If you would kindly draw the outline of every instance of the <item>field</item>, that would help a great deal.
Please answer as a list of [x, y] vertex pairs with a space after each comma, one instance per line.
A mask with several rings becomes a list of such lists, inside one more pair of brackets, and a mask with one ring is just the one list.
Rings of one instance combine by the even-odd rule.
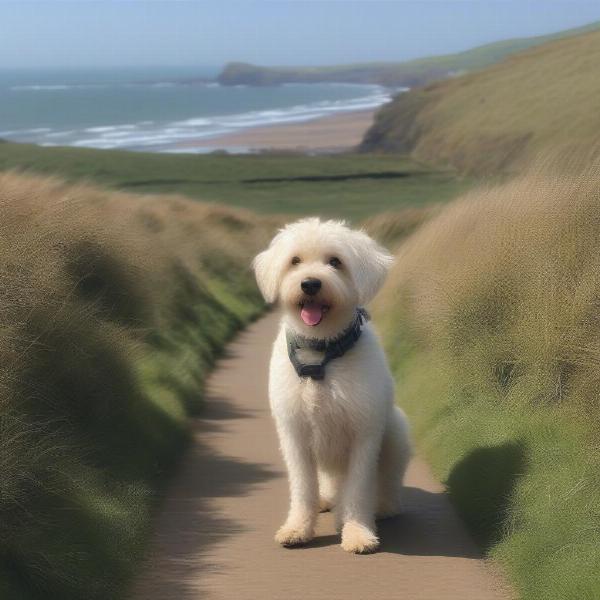
[[383, 211], [450, 199], [469, 187], [473, 183], [467, 178], [458, 178], [453, 172], [427, 169], [408, 159], [387, 156], [339, 155], [328, 156], [276, 155], [173, 155], [90, 150], [67, 148], [44, 148], [28, 145], [0, 143], [0, 170], [12, 169], [43, 174], [59, 175], [71, 181], [86, 180], [115, 189], [139, 193], [178, 193], [194, 198], [233, 205], [264, 213], [285, 213], [291, 215], [315, 214], [347, 218], [357, 221]]
[[600, 60], [600, 31], [592, 32], [551, 42], [509, 57], [502, 62], [475, 73], [433, 84], [399, 96], [379, 112], [362, 145], [363, 150], [399, 152], [431, 165], [454, 168], [462, 172], [493, 175], [503, 172], [521, 172], [542, 153], [564, 170], [566, 165], [591, 164], [600, 151], [600, 117], [595, 100], [600, 92], [597, 64]]
[[217, 79], [223, 85], [274, 85], [293, 82], [317, 82], [330, 81], [348, 83], [364, 83], [396, 86], [414, 87], [461, 72], [482, 69], [524, 49], [536, 46], [552, 40], [575, 35], [599, 28], [598, 22], [586, 26], [543, 36], [505, 40], [488, 44], [454, 54], [427, 57], [398, 63], [371, 63], [316, 67], [264, 67], [243, 63], [229, 63]]
[[[421, 168], [412, 162], [385, 157], [215, 156], [173, 156], [46, 148], [0, 143], [0, 184], [3, 295], [0, 301], [0, 352], [4, 358], [0, 374], [0, 460], [3, 472], [1, 493], [0, 596], [28, 600], [47, 598], [105, 600], [121, 597], [144, 551], [151, 515], [159, 495], [186, 443], [188, 417], [201, 407], [203, 381], [208, 370], [229, 336], [260, 312], [262, 306], [248, 262], [279, 221], [279, 216], [260, 216], [226, 204], [245, 206], [265, 212], [332, 214], [358, 220], [386, 209], [403, 210], [403, 233], [399, 234], [398, 217], [394, 217], [394, 238], [413, 230], [440, 202], [472, 184], [469, 180]], [[372, 226], [385, 229], [388, 218], [371, 216]], [[201, 197], [221, 204], [201, 203]]]
[[600, 351], [598, 300], [600, 293], [599, 251], [600, 247], [600, 174], [596, 168], [578, 176], [560, 177], [534, 172], [500, 186], [475, 190], [442, 210], [399, 247], [396, 266], [376, 306], [376, 314], [398, 382], [399, 402], [408, 410], [419, 447], [431, 461], [482, 548], [504, 566], [523, 600], [593, 600], [600, 597], [600, 539], [599, 535], [600, 493], [599, 417]]
[[[161, 490], [186, 444], [188, 418], [201, 407], [203, 379], [228, 337], [260, 312], [262, 305], [247, 265], [250, 258], [282, 218], [270, 213], [343, 215], [360, 222], [397, 253], [396, 267], [374, 309], [398, 383], [399, 401], [408, 411], [421, 452], [428, 457], [482, 548], [503, 565], [524, 600], [595, 600], [600, 592], [595, 574], [600, 566], [596, 520], [600, 509], [597, 388], [600, 381], [598, 323], [600, 225], [597, 171], [561, 179], [535, 172], [495, 187], [424, 168], [399, 156], [171, 156], [39, 148], [3, 143], [0, 153], [2, 167], [25, 172], [1, 174], [3, 298], [0, 302], [2, 367], [0, 371], [0, 444], [4, 477], [1, 492], [0, 593], [9, 598], [120, 599], [144, 552], [151, 515]], [[231, 207], [199, 202], [203, 194]], [[40, 176], [57, 172], [70, 182]], [[262, 215], [238, 207], [258, 208]]]

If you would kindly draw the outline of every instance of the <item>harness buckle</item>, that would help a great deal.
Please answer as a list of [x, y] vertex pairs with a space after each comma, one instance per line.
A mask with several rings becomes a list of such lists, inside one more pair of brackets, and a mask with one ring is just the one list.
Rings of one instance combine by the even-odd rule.
[[315, 380], [320, 380], [324, 379], [325, 373], [325, 369], [324, 365], [320, 364], [301, 364], [298, 373], [301, 377], [309, 377]]

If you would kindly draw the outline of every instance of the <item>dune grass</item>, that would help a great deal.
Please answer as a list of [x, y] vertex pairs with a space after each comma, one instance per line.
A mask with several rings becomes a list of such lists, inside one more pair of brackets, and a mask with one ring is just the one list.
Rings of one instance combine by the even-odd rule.
[[454, 501], [481, 546], [505, 567], [523, 600], [592, 600], [600, 597], [600, 531], [597, 524], [600, 513], [599, 391], [600, 381], [600, 174], [597, 170], [569, 178], [532, 173], [504, 185], [475, 191], [446, 207], [400, 246], [397, 264], [377, 306], [377, 314], [398, 383], [400, 403], [408, 410], [421, 448], [447, 486]]
[[22, 144], [0, 143], [0, 170], [15, 169], [33, 173], [57, 175], [71, 181], [88, 180], [106, 187], [138, 193], [179, 193], [189, 197], [243, 207], [262, 213], [283, 213], [291, 215], [317, 214], [330, 217], [345, 217], [357, 222], [382, 211], [443, 201], [455, 197], [473, 184], [471, 180], [451, 173], [422, 167], [410, 159], [386, 156], [343, 155], [311, 156], [285, 154], [239, 155], [172, 155], [70, 148], [44, 148]]
[[100, 191], [84, 185], [67, 185], [59, 181], [8, 174], [0, 175], [0, 357], [0, 597], [10, 599], [108, 600], [121, 597], [131, 574], [141, 556], [157, 494], [187, 441], [187, 418], [201, 406], [203, 380], [216, 355], [233, 332], [260, 312], [262, 305], [248, 266], [249, 254], [265, 242], [273, 224], [243, 211], [203, 204], [176, 197], [145, 197]]
[[550, 42], [513, 55], [499, 63], [474, 73], [437, 83], [402, 94], [380, 110], [362, 145], [363, 150], [382, 150], [410, 154], [419, 161], [443, 167], [451, 166], [462, 172], [496, 175], [500, 172], [523, 172], [539, 154], [554, 153], [558, 167], [566, 160], [578, 164], [591, 164], [600, 153], [600, 114], [595, 100], [600, 92], [600, 79], [596, 68], [600, 59], [600, 31], [591, 32]]

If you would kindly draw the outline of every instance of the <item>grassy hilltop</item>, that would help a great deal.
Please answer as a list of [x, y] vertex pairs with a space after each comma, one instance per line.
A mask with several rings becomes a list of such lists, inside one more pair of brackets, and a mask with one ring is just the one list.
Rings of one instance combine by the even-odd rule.
[[454, 74], [480, 69], [495, 63], [510, 55], [525, 49], [553, 40], [598, 28], [600, 24], [596, 23], [582, 27], [542, 36], [505, 40], [484, 45], [465, 51], [453, 54], [428, 57], [395, 63], [369, 63], [316, 67], [267, 67], [238, 62], [227, 64], [217, 80], [223, 85], [276, 85], [284, 83], [306, 83], [333, 82], [367, 84], [376, 84], [393, 87], [413, 87], [423, 85], [434, 80], [445, 78]]
[[589, 163], [600, 150], [600, 116], [597, 99], [600, 95], [600, 31], [587, 33], [550, 42], [509, 57], [502, 62], [481, 71], [430, 85], [401, 95], [380, 110], [362, 145], [364, 151], [386, 151], [410, 154], [419, 160], [440, 166], [450, 166], [465, 172], [495, 174], [502, 171], [518, 171], [542, 152], [562, 162], [567, 159], [577, 163]]

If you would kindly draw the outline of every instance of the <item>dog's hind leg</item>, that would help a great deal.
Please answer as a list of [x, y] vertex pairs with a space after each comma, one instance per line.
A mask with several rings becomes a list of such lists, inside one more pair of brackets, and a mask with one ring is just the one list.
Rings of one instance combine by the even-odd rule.
[[327, 512], [332, 510], [336, 503], [340, 484], [339, 475], [334, 474], [319, 470], [318, 474], [319, 490], [319, 506], [320, 512]]
[[412, 453], [408, 424], [403, 412], [398, 407], [394, 407], [391, 417], [387, 424], [382, 443], [378, 472], [378, 497], [377, 518], [391, 517], [402, 512], [402, 501], [401, 497], [404, 475]]

